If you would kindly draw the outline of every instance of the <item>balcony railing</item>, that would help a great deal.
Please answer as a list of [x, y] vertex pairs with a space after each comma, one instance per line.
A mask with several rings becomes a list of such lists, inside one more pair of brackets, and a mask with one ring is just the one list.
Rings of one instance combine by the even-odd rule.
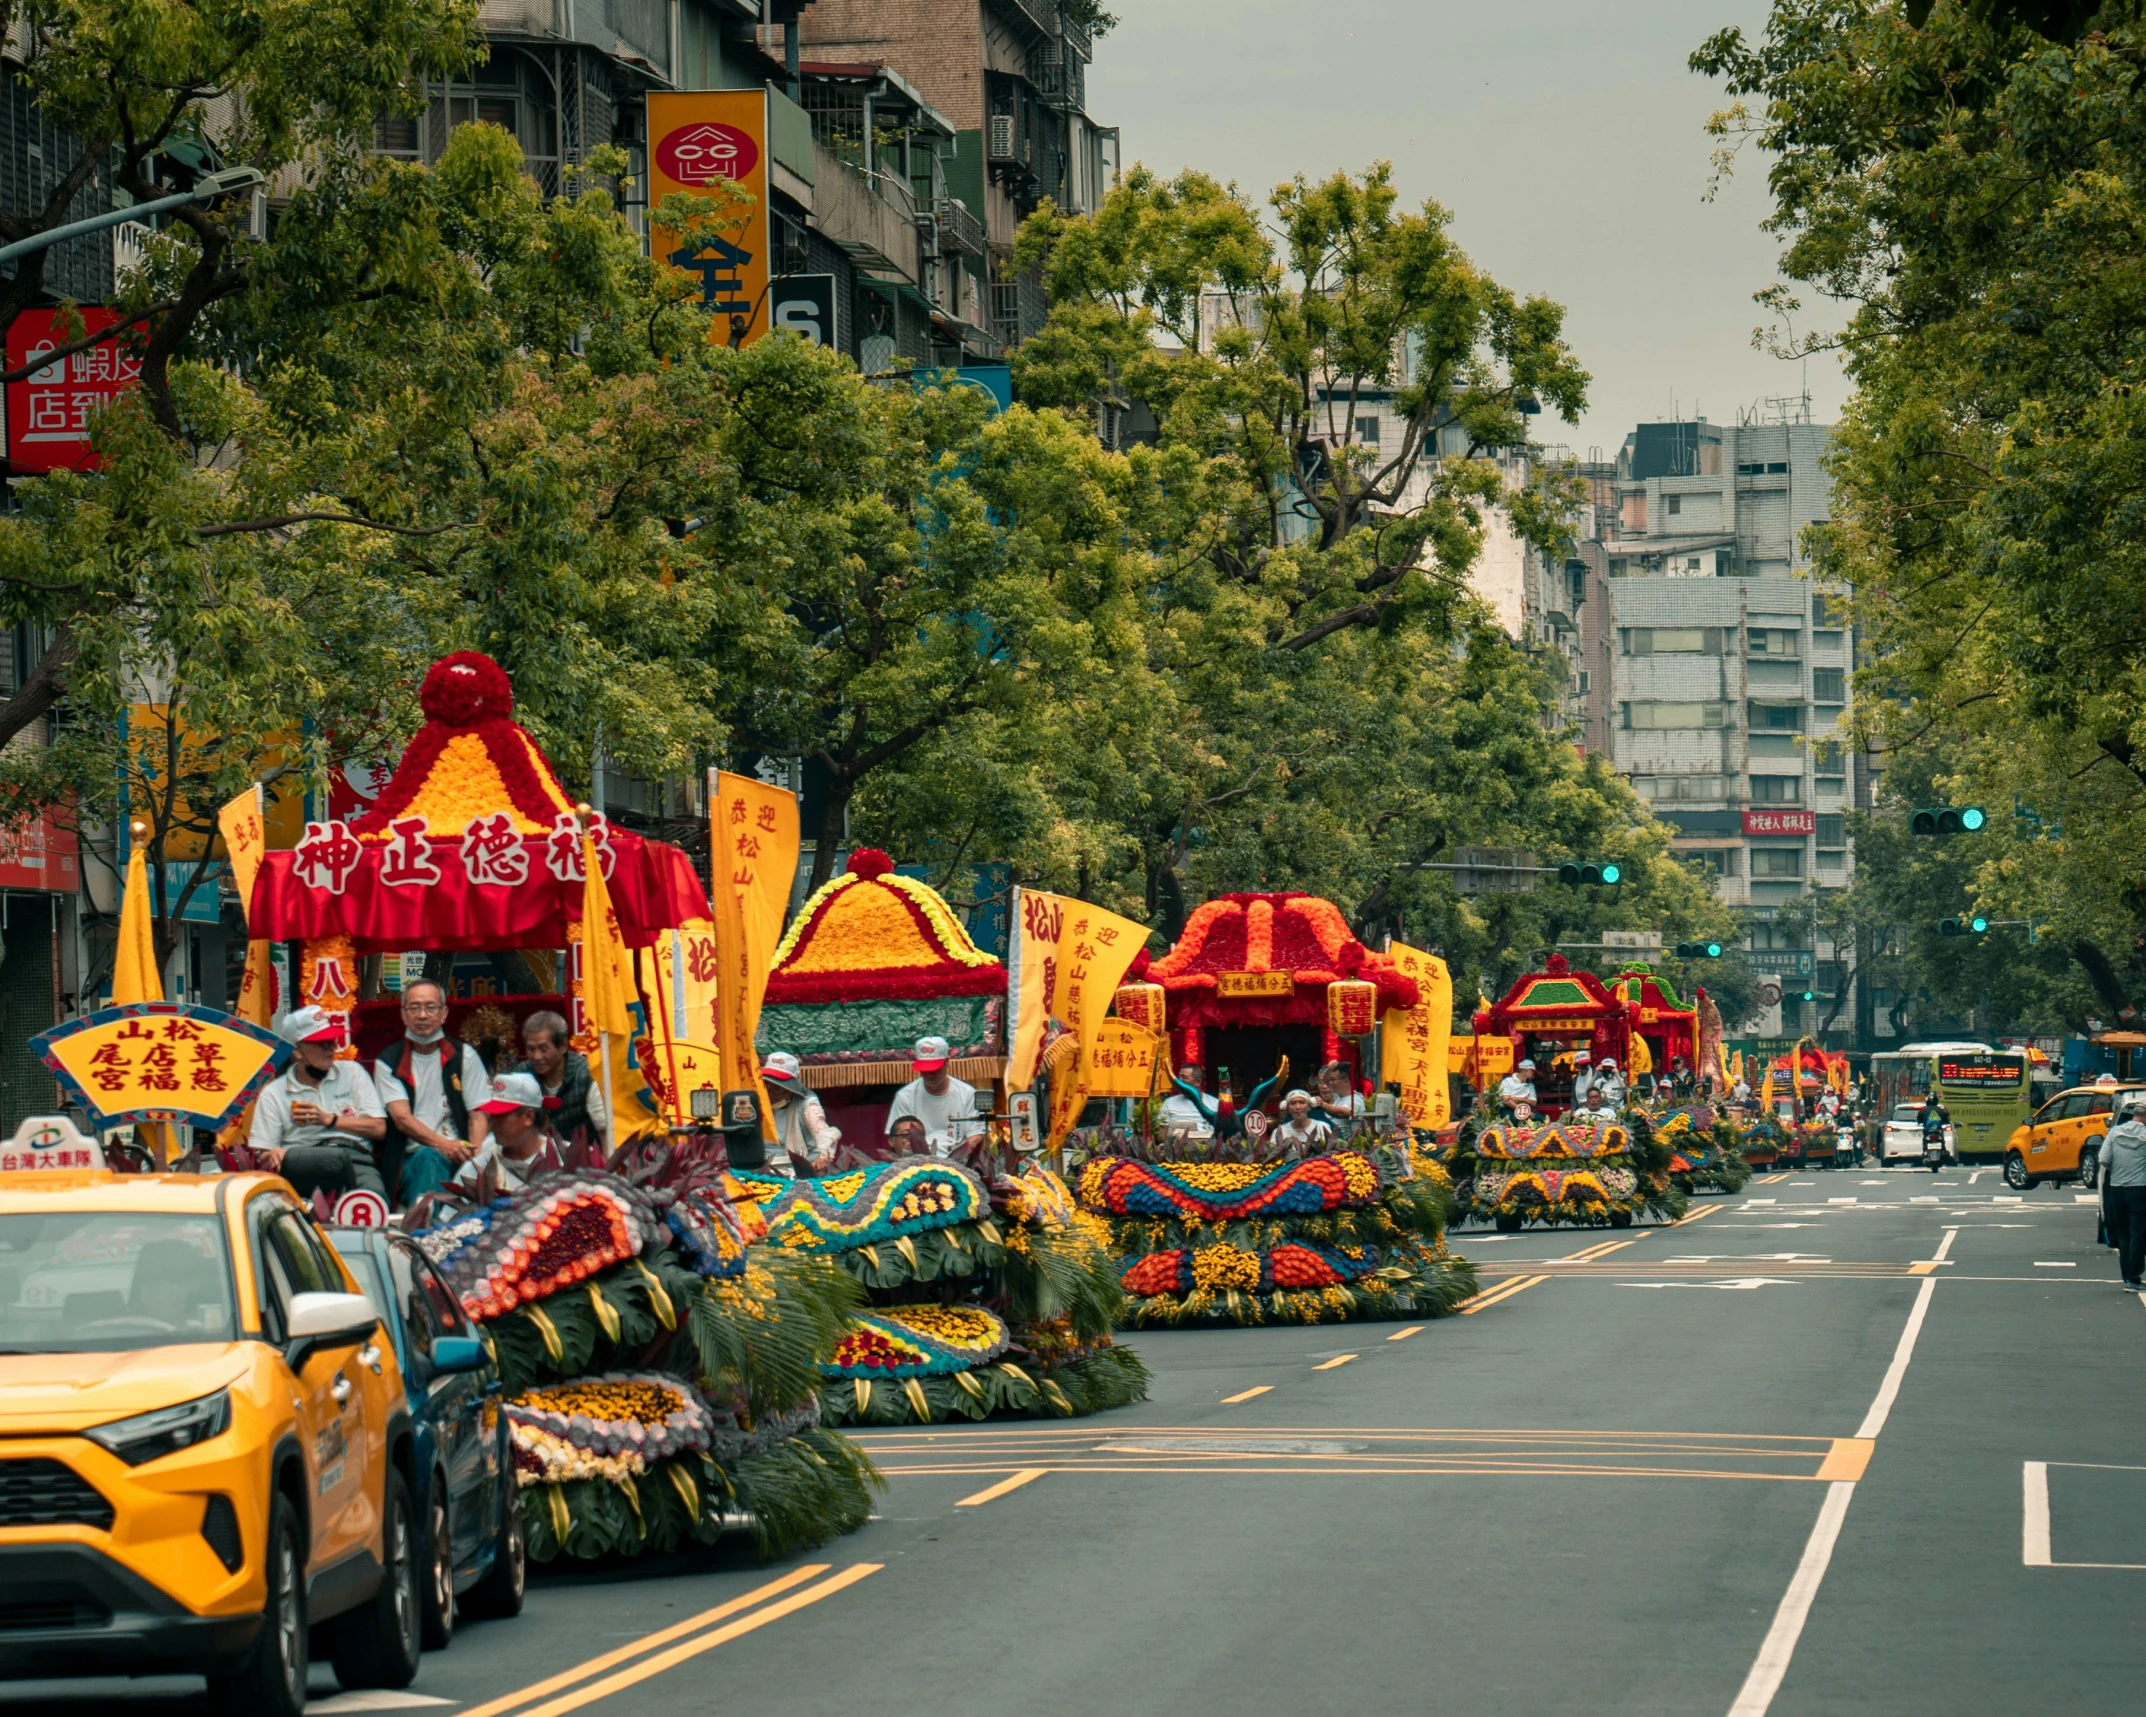
[[934, 208], [940, 249], [943, 254], [984, 255], [986, 236], [982, 223], [963, 202], [951, 197], [940, 197]]
[[865, 272], [882, 276], [893, 273], [913, 282], [920, 278], [921, 254], [914, 197], [906, 184], [885, 172], [868, 175], [817, 144], [814, 181], [814, 209], [819, 226], [828, 239], [842, 247]]

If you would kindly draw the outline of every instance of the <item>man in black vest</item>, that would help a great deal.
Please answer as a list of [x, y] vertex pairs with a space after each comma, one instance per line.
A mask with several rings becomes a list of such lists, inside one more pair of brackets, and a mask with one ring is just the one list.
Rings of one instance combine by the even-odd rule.
[[388, 1134], [381, 1147], [381, 1170], [388, 1187], [398, 1189], [397, 1203], [403, 1206], [447, 1183], [488, 1135], [488, 1120], [480, 1106], [492, 1099], [489, 1082], [478, 1052], [445, 1033], [447, 1003], [443, 987], [432, 980], [417, 980], [404, 987], [401, 1009], [406, 1033], [376, 1059], [374, 1074], [377, 1091], [388, 1118]]
[[525, 1057], [512, 1071], [533, 1074], [543, 1094], [546, 1124], [563, 1142], [581, 1151], [605, 1148], [606, 1110], [586, 1056], [570, 1048], [568, 1022], [557, 1012], [541, 1011], [530, 1014], [522, 1026]]

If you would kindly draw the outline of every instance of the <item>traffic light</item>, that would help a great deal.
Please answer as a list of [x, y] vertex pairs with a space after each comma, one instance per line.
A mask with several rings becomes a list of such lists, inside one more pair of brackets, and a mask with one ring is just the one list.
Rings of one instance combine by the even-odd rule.
[[1702, 942], [1683, 942], [1676, 945], [1675, 952], [1679, 959], [1716, 959], [1721, 957], [1724, 951], [1723, 944], [1717, 941]]
[[1981, 831], [1987, 824], [1987, 814], [1981, 806], [1918, 807], [1911, 813], [1910, 832], [1917, 836], [1940, 836]]
[[1801, 994], [1801, 1000], [1807, 1004], [1816, 1002], [1817, 997], [1815, 990], [1807, 987]]
[[1991, 923], [1984, 915], [1976, 915], [1968, 919], [1946, 918], [1939, 921], [1938, 929], [1940, 936], [1977, 936], [1987, 934]]
[[1613, 886], [1622, 882], [1622, 867], [1613, 861], [1597, 860], [1593, 861], [1567, 861], [1560, 864], [1558, 872], [1559, 881], [1566, 885], [1600, 885]]

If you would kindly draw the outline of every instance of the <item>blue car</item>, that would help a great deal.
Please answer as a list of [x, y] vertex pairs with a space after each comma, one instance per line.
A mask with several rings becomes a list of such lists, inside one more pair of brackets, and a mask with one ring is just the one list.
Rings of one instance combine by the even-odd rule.
[[438, 1650], [450, 1644], [458, 1608], [464, 1617], [517, 1615], [523, 1608], [526, 1556], [507, 1417], [500, 1409], [501, 1383], [490, 1357], [458, 1300], [412, 1241], [390, 1229], [335, 1227], [324, 1230], [378, 1310], [393, 1339], [405, 1382], [416, 1439], [414, 1512], [425, 1525], [427, 1558], [420, 1586], [423, 1645]]

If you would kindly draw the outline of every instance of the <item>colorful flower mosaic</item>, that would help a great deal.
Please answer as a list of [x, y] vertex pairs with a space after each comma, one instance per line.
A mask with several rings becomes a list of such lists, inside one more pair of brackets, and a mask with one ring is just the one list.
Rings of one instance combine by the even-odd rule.
[[639, 1254], [657, 1224], [649, 1197], [614, 1175], [545, 1175], [514, 1194], [456, 1220], [413, 1236], [475, 1319], [485, 1321], [545, 1298]]
[[1630, 1131], [1621, 1124], [1581, 1124], [1568, 1120], [1532, 1128], [1498, 1125], [1485, 1128], [1476, 1143], [1476, 1153], [1484, 1159], [1529, 1161], [1560, 1158], [1585, 1160], [1623, 1154], [1631, 1149]]
[[990, 1214], [985, 1189], [975, 1175], [959, 1165], [919, 1158], [824, 1177], [789, 1180], [750, 1171], [736, 1176], [745, 1195], [757, 1201], [771, 1243], [796, 1251], [843, 1251], [975, 1220]]
[[990, 1363], [1006, 1350], [1010, 1340], [1008, 1326], [994, 1313], [979, 1306], [927, 1306], [878, 1307], [855, 1314], [851, 1331], [838, 1344], [830, 1361], [820, 1367], [824, 1376], [840, 1379], [903, 1378], [950, 1375]]
[[1479, 1202], [1500, 1207], [1565, 1203], [1614, 1203], [1632, 1199], [1639, 1190], [1638, 1176], [1630, 1168], [1616, 1165], [1596, 1165], [1563, 1169], [1538, 1166], [1501, 1172], [1487, 1171], [1478, 1176], [1475, 1190]]
[[1007, 1181], [1009, 1214], [1020, 1224], [1069, 1228], [1074, 1225], [1077, 1213], [1073, 1192], [1060, 1177], [1041, 1163], [1032, 1163]]
[[679, 1380], [659, 1374], [609, 1373], [523, 1391], [506, 1403], [518, 1482], [521, 1486], [579, 1478], [617, 1479], [645, 1472], [651, 1463], [710, 1446], [716, 1425], [706, 1401]]
[[1225, 1244], [1157, 1251], [1132, 1260], [1121, 1273], [1121, 1284], [1128, 1293], [1139, 1297], [1232, 1289], [1249, 1292], [1322, 1288], [1356, 1281], [1380, 1266], [1374, 1248], [1329, 1246], [1293, 1240], [1269, 1249], [1252, 1250]]
[[1149, 1164], [1119, 1157], [1099, 1157], [1083, 1165], [1078, 1194], [1083, 1209], [1115, 1216], [1155, 1216], [1209, 1223], [1252, 1217], [1312, 1215], [1375, 1203], [1381, 1191], [1377, 1166], [1367, 1157], [1355, 1152], [1338, 1152], [1288, 1164], [1206, 1163]]

